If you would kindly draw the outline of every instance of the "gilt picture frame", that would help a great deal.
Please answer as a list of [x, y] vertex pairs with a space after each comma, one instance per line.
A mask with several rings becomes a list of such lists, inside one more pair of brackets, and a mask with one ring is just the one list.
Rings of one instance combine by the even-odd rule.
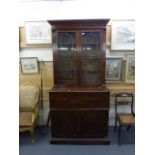
[[35, 74], [39, 73], [39, 69], [38, 58], [36, 57], [22, 57], [24, 58], [20, 58], [21, 66], [21, 70], [23, 74]]
[[26, 44], [51, 44], [52, 42], [51, 35], [52, 37], [51, 32], [51, 27], [49, 23], [45, 21], [25, 21], [25, 30], [26, 40]]
[[126, 62], [125, 77], [125, 83], [135, 83], [135, 56], [133, 55], [126, 55]]
[[118, 83], [122, 81], [122, 64], [123, 58], [121, 57], [107, 57], [106, 60], [106, 71], [105, 78], [107, 83], [109, 83], [118, 82]]
[[135, 50], [135, 21], [133, 20], [112, 20], [111, 27], [112, 27], [111, 30], [111, 50]]

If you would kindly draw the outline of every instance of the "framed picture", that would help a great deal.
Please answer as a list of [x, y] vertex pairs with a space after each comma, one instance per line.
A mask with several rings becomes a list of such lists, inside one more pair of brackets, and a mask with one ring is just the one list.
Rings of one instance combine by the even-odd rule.
[[112, 21], [111, 38], [111, 50], [134, 50], [135, 48], [135, 24], [134, 20], [114, 20]]
[[105, 73], [106, 77], [105, 78], [107, 82], [121, 82], [122, 78], [122, 62], [123, 58], [121, 57], [107, 57], [106, 60], [106, 75]]
[[20, 58], [21, 64], [21, 69], [23, 74], [34, 74], [39, 73], [38, 60], [38, 58], [36, 57], [26, 57], [24, 58]]
[[135, 56], [133, 55], [127, 55], [126, 58], [126, 65], [125, 78], [125, 82], [128, 83], [134, 83], [135, 81]]
[[45, 21], [46, 22], [42, 21], [38, 21], [32, 22], [28, 21], [26, 22], [25, 23], [25, 28], [26, 40], [26, 44], [50, 44], [52, 42], [51, 39], [51, 27], [49, 23]]

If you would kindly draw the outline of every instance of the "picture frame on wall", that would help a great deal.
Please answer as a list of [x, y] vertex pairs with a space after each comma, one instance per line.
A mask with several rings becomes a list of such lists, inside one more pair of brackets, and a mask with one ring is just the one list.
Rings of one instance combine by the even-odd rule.
[[25, 28], [26, 40], [26, 44], [50, 44], [52, 43], [51, 34], [51, 27], [49, 23], [45, 21], [26, 21], [25, 24]]
[[126, 63], [125, 78], [125, 83], [135, 83], [135, 56], [133, 55], [126, 55]]
[[105, 78], [107, 83], [116, 82], [121, 82], [122, 80], [122, 64], [123, 58], [121, 57], [107, 57], [106, 60], [106, 71]]
[[111, 28], [112, 26], [111, 33], [111, 50], [135, 50], [135, 21], [133, 20], [112, 20]]
[[21, 69], [23, 74], [35, 74], [39, 73], [39, 71], [38, 58], [36, 57], [22, 57], [24, 58], [20, 58], [21, 65]]

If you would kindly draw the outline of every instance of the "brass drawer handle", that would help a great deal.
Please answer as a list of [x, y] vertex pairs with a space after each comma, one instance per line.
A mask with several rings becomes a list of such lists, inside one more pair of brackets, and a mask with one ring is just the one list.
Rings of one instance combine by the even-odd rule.
[[96, 98], [92, 98], [93, 103], [94, 102], [98, 100]]
[[67, 99], [65, 98], [62, 99], [63, 102], [67, 102]]

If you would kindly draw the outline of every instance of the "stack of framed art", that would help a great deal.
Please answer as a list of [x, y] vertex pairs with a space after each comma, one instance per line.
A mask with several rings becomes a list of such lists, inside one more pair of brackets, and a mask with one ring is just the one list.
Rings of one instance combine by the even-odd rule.
[[123, 57], [107, 57], [106, 60], [106, 82], [109, 83], [120, 83], [124, 81], [126, 83], [134, 83], [135, 81], [135, 56], [133, 55], [126, 55], [126, 61], [124, 61]]
[[122, 78], [122, 57], [109, 57], [107, 58], [106, 59], [106, 81], [109, 82], [121, 82]]
[[135, 81], [135, 56], [133, 55], [127, 55], [126, 58], [126, 63], [125, 78], [125, 82], [128, 83], [134, 83]]
[[123, 82], [128, 83], [134, 83], [135, 81], [135, 36], [135, 21], [133, 20], [112, 20], [111, 23], [111, 30], [108, 35], [109, 41], [107, 38], [107, 47], [109, 47], [110, 53], [108, 57], [107, 55], [106, 62], [106, 83], [119, 83]]

